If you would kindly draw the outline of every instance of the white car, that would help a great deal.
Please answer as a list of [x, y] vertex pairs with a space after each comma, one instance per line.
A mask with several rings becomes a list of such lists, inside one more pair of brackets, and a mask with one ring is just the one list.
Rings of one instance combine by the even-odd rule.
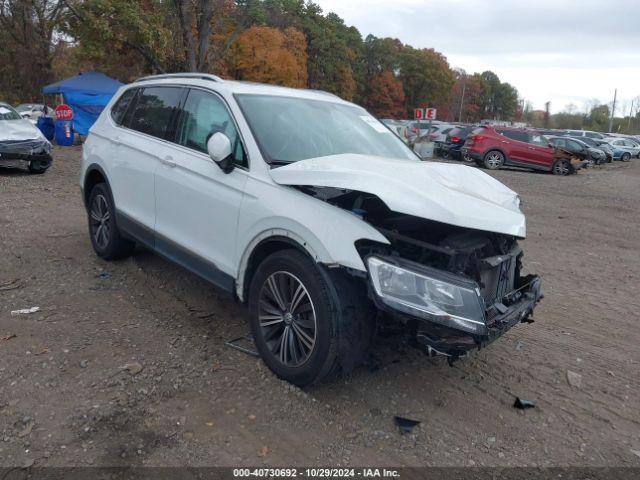
[[191, 270], [247, 306], [255, 345], [265, 363], [280, 377], [303, 387], [339, 371], [348, 371], [361, 362], [368, 352], [378, 322], [400, 322], [427, 352], [447, 354], [451, 360], [487, 344], [530, 315], [541, 296], [539, 277], [521, 273], [522, 254], [516, 239], [525, 237], [525, 219], [520, 210], [518, 195], [488, 175], [468, 166], [421, 162], [404, 143], [365, 110], [328, 93], [224, 80], [205, 74], [173, 74], [145, 78], [121, 88], [91, 129], [83, 149], [81, 182], [93, 248], [100, 257], [110, 260], [130, 255], [136, 242]]
[[33, 125], [29, 120], [21, 117], [19, 113], [8, 104], [0, 102], [0, 166], [8, 166], [12, 167], [26, 165], [31, 173], [42, 174], [52, 165], [51, 145], [38, 128]]
[[52, 109], [43, 104], [29, 104], [21, 104], [16, 107], [16, 111], [24, 118], [30, 120], [34, 125], [37, 121], [37, 119], [43, 116], [50, 116], [54, 113]]

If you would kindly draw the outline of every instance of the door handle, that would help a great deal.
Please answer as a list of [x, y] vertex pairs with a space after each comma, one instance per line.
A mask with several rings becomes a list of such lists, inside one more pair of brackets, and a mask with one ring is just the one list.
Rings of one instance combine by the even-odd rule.
[[503, 140], [500, 142], [503, 143], [508, 144], [510, 142]]
[[535, 149], [534, 147], [528, 147], [528, 149], [532, 150], [536, 150]]
[[173, 160], [173, 157], [169, 156], [165, 156], [164, 158], [160, 158], [161, 163], [168, 167], [172, 168], [176, 166], [176, 164]]

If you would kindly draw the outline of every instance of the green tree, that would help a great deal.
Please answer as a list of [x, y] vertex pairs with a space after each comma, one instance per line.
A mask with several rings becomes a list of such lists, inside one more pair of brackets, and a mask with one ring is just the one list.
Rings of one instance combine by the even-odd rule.
[[407, 113], [411, 114], [414, 108], [425, 107], [439, 107], [448, 101], [451, 88], [454, 83], [454, 76], [445, 57], [432, 49], [417, 49], [405, 45], [399, 56], [399, 77], [403, 85]]

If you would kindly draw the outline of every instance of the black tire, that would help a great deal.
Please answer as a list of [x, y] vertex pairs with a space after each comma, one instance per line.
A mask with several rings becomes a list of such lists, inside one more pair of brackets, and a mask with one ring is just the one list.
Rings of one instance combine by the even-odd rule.
[[30, 173], [35, 174], [42, 174], [46, 172], [51, 165], [51, 160], [47, 159], [38, 159], [32, 160], [29, 164], [28, 169]]
[[135, 243], [123, 237], [117, 227], [115, 217], [115, 210], [113, 200], [108, 186], [104, 183], [99, 183], [94, 186], [89, 194], [88, 209], [88, 224], [90, 237], [93, 248], [97, 255], [106, 260], [115, 260], [127, 257], [132, 253], [135, 246]]
[[[307, 255], [295, 249], [287, 249], [273, 253], [259, 265], [251, 281], [249, 292], [249, 320], [256, 347], [266, 365], [279, 377], [300, 387], [316, 383], [342, 370], [350, 370], [362, 361], [368, 350], [374, 327], [370, 306], [364, 305], [356, 306], [357, 302], [366, 300], [366, 292], [357, 290], [354, 280], [348, 279], [344, 273], [331, 272], [315, 262]], [[294, 305], [292, 299], [296, 299], [300, 284], [304, 288], [301, 299]], [[280, 291], [280, 300], [273, 291]], [[307, 336], [299, 334], [301, 329]], [[313, 346], [309, 347], [312, 339]]]
[[505, 161], [505, 157], [503, 153], [497, 150], [491, 150], [485, 154], [483, 161], [485, 168], [492, 170], [496, 170], [500, 168], [504, 165]]
[[552, 169], [552, 173], [555, 175], [564, 176], [568, 175], [573, 172], [573, 168], [568, 160], [557, 160], [553, 165]]
[[621, 157], [621, 161], [625, 162], [629, 162], [631, 158], [631, 157], [630, 153], [626, 152], [624, 153], [623, 153]]

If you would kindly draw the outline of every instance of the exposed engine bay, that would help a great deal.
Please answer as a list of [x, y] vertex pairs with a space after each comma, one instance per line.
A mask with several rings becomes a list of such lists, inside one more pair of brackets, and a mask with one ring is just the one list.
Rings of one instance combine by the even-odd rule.
[[[459, 227], [391, 211], [377, 196], [357, 191], [326, 187], [314, 187], [304, 186], [297, 188], [306, 193], [350, 212], [372, 225], [389, 240], [390, 245], [362, 240], [355, 245], [363, 258], [372, 255], [394, 256], [457, 275], [477, 282], [484, 302], [487, 326], [490, 330], [490, 336], [498, 331], [498, 335], [513, 325], [512, 319], [505, 320], [505, 316], [512, 306], [522, 300], [532, 283], [540, 279], [534, 275], [521, 276], [523, 254], [514, 236]], [[419, 341], [439, 353], [458, 356], [470, 346], [480, 346], [482, 340], [472, 339], [467, 335], [460, 336], [441, 326], [434, 325], [426, 331], [420, 324], [417, 332]], [[531, 309], [520, 315], [519, 321], [524, 321], [531, 314]], [[450, 341], [443, 343], [443, 337], [450, 337]]]

